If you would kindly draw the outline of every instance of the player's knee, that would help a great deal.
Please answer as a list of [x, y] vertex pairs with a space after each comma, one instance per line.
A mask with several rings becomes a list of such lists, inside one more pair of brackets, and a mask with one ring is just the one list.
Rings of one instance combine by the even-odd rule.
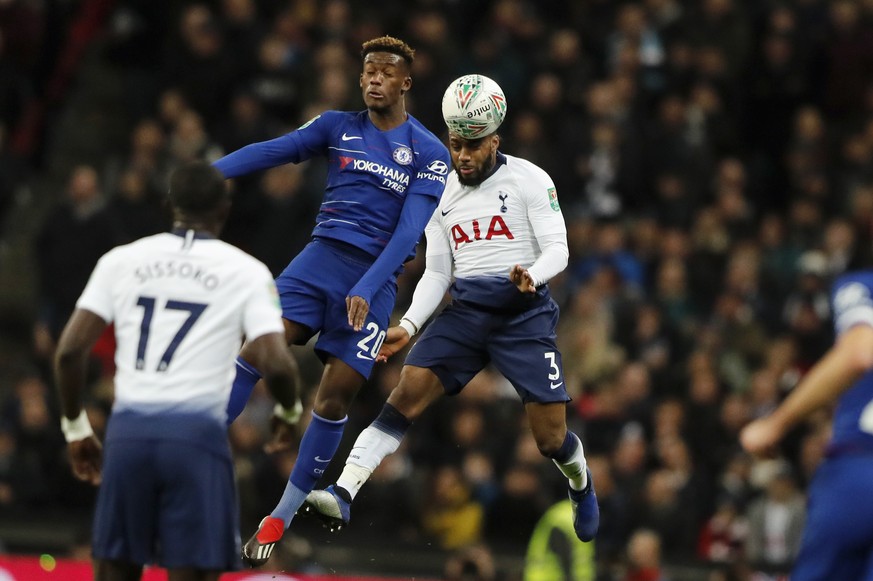
[[312, 335], [308, 328], [298, 323], [293, 322], [283, 318], [285, 340], [288, 345], [303, 345]]
[[564, 434], [552, 433], [539, 435], [536, 439], [536, 443], [539, 451], [544, 457], [551, 458], [557, 454], [563, 445], [564, 438]]
[[318, 394], [314, 403], [313, 408], [314, 413], [323, 418], [328, 420], [335, 421], [343, 419], [346, 415], [354, 397], [354, 394], [349, 395], [344, 393], [336, 392], [329, 394]]
[[410, 421], [415, 421], [427, 405], [422, 399], [421, 394], [413, 390], [407, 389], [401, 382], [391, 393], [387, 401], [390, 404], [400, 413]]
[[410, 421], [414, 421], [437, 399], [442, 396], [444, 392], [438, 379], [429, 369], [420, 368], [409, 366], [404, 366], [399, 384], [393, 389], [388, 399], [389, 403]]
[[333, 400], [326, 400], [314, 406], [313, 410], [315, 414], [324, 419], [332, 421], [337, 421], [343, 419], [347, 414], [349, 405]]

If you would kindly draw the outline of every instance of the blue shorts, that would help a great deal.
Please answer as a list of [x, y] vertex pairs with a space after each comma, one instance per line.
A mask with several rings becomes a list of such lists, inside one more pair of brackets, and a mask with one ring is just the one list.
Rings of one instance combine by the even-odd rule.
[[[142, 565], [157, 564], [166, 568], [194, 568], [208, 570], [234, 570], [240, 567], [240, 548], [238, 506], [232, 462], [225, 427], [211, 418], [189, 415], [183, 417], [145, 416], [122, 412], [111, 416], [104, 452], [103, 477], [98, 494], [93, 529], [93, 555], [98, 559], [123, 561]], [[161, 430], [173, 437], [155, 437]], [[219, 442], [224, 453], [215, 453]], [[135, 437], [136, 432], [145, 432], [145, 437]]]
[[315, 345], [316, 353], [323, 362], [330, 356], [337, 357], [365, 377], [369, 377], [387, 330], [396, 298], [397, 284], [394, 276], [373, 296], [363, 329], [357, 332], [348, 324], [346, 301], [349, 292], [369, 269], [374, 260], [364, 253], [342, 243], [317, 239], [308, 244], [276, 279], [284, 319], [309, 327], [312, 336], [320, 333]]
[[870, 484], [873, 480], [873, 454], [856, 454], [827, 459], [819, 468], [809, 488], [807, 517], [800, 552], [795, 562], [791, 576], [791, 581], [823, 581], [844, 580], [873, 581], [873, 497], [870, 493]]
[[458, 394], [470, 380], [489, 363], [493, 363], [512, 385], [524, 402], [551, 403], [569, 401], [564, 380], [561, 357], [556, 344], [556, 329], [559, 313], [558, 306], [551, 298], [543, 304], [521, 313], [509, 314], [490, 313], [471, 305], [455, 301], [445, 308], [427, 328], [408, 354], [404, 364], [431, 369], [439, 378], [448, 395]]

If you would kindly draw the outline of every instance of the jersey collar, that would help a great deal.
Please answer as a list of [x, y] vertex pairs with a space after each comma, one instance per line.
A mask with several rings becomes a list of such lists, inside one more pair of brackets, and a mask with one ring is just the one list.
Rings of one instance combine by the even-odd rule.
[[208, 232], [182, 228], [175, 228], [170, 231], [171, 234], [184, 238], [193, 237], [193, 239], [215, 239], [215, 236]]
[[506, 164], [507, 160], [505, 155], [498, 151], [496, 154], [496, 160], [494, 165], [489, 172], [482, 181], [489, 179], [501, 166]]

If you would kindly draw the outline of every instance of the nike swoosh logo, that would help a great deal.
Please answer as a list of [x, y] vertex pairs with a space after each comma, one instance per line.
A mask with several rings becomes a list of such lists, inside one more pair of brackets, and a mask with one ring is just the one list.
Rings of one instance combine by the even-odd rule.
[[563, 382], [553, 383], [555, 382], [550, 382], [550, 388], [554, 390], [555, 389], [561, 386], [565, 382], [561, 381]]
[[445, 211], [441, 211], [442, 216], [445, 216], [455, 208], [451, 208], [451, 209]]
[[363, 353], [358, 352], [356, 354], [358, 358], [366, 360], [373, 360], [373, 358], [362, 354]]
[[328, 463], [331, 461], [328, 459], [326, 460], [322, 459], [318, 456], [317, 456], [313, 459], [317, 462], [324, 463]]
[[345, 132], [341, 137], [342, 141], [347, 141], [359, 139], [362, 139], [362, 136], [348, 136]]

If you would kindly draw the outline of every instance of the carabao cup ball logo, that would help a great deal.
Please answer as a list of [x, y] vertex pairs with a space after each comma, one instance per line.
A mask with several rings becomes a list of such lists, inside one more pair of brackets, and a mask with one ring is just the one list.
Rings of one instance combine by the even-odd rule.
[[507, 107], [505, 95], [499, 85], [490, 78], [476, 74], [461, 76], [451, 83], [444, 94], [442, 102], [442, 111], [444, 120], [450, 132], [466, 139], [475, 139], [489, 135], [497, 130], [505, 118]]

